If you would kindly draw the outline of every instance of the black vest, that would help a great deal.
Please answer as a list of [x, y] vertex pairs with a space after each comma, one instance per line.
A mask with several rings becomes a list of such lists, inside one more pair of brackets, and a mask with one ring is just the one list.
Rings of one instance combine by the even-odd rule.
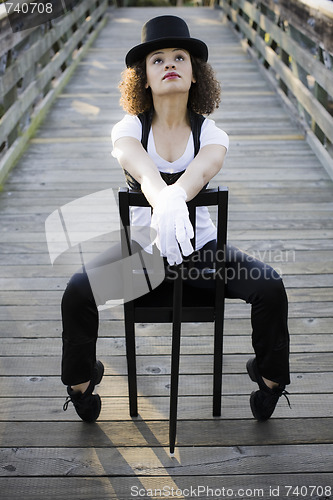
[[[194, 147], [194, 157], [198, 154], [200, 147], [200, 136], [202, 124], [205, 119], [202, 115], [195, 113], [190, 110], [190, 123], [193, 137]], [[145, 150], [147, 150], [148, 138], [152, 121], [153, 111], [151, 110], [138, 115], [142, 125], [142, 131], [141, 142]], [[182, 172], [170, 173], [160, 172], [160, 175], [167, 185], [174, 184], [185, 171], [180, 171]], [[140, 191], [141, 187], [140, 185], [127, 170], [124, 170], [126, 181], [130, 189]]]

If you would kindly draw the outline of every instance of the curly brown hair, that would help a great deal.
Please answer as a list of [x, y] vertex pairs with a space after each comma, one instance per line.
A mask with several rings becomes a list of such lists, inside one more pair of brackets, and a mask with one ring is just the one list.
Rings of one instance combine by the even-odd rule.
[[[219, 107], [221, 90], [220, 82], [216, 78], [215, 73], [211, 65], [198, 58], [191, 56], [193, 73], [196, 83], [192, 83], [189, 93], [188, 106], [196, 113], [210, 115], [215, 109]], [[120, 104], [127, 113], [133, 115], [137, 115], [148, 110], [153, 106], [153, 102], [150, 88], [146, 89], [145, 86], [147, 78], [146, 75], [146, 64], [144, 59], [135, 65], [124, 70], [122, 74], [122, 79], [118, 87], [121, 93]]]

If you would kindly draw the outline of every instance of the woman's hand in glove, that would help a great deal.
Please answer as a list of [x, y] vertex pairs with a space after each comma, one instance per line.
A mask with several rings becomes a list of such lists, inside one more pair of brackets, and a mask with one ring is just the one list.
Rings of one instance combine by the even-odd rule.
[[162, 254], [167, 257], [168, 263], [172, 265], [181, 263], [183, 259], [179, 247], [179, 245], [184, 256], [190, 255], [193, 251], [193, 247], [189, 239], [193, 238], [194, 233], [192, 225], [189, 219], [188, 209], [186, 203], [187, 196], [185, 190], [179, 186], [175, 185], [165, 187], [160, 193], [158, 201], [153, 210], [151, 225], [157, 232], [156, 243]]

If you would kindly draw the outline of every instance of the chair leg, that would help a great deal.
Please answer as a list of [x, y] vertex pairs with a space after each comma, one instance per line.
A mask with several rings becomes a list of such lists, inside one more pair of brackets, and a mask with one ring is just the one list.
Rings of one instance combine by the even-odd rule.
[[137, 399], [137, 381], [136, 358], [135, 333], [135, 323], [127, 318], [125, 313], [125, 327], [126, 349], [126, 353], [128, 376], [129, 404], [130, 414], [131, 417], [134, 417], [138, 416]]
[[170, 399], [169, 430], [169, 440], [170, 454], [174, 453], [176, 437], [177, 417], [178, 396], [179, 374], [180, 341], [181, 337], [181, 322], [182, 300], [182, 281], [181, 274], [178, 267], [178, 276], [174, 284], [173, 309], [172, 343], [171, 362], [171, 376]]
[[219, 304], [216, 308], [216, 313], [214, 329], [214, 366], [213, 389], [213, 417], [221, 417], [222, 384], [222, 378], [223, 356], [223, 341], [224, 319], [224, 290], [219, 292], [220, 297], [223, 293]]
[[215, 319], [214, 332], [214, 349], [213, 394], [213, 416], [221, 416], [222, 381], [223, 353], [223, 341], [224, 319], [224, 299], [223, 304], [219, 306], [219, 310]]

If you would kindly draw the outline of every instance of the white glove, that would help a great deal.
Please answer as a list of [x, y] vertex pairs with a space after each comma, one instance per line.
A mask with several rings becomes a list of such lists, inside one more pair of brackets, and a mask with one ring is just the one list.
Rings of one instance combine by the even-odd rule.
[[153, 210], [151, 225], [157, 232], [156, 243], [162, 254], [167, 257], [168, 262], [170, 265], [182, 263], [182, 256], [179, 247], [180, 244], [183, 255], [188, 256], [194, 251], [190, 240], [194, 235], [193, 227], [189, 219], [189, 215], [186, 203], [187, 196], [185, 190], [179, 186], [172, 185], [164, 188], [159, 194], [159, 200]]

